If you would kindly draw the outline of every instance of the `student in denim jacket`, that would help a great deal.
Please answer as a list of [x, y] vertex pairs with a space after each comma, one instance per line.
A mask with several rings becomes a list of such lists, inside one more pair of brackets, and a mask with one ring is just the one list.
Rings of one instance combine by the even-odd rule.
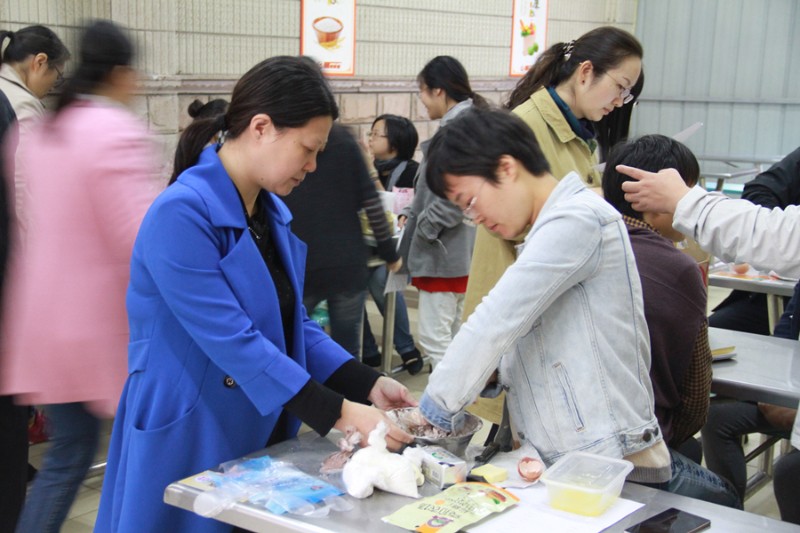
[[437, 133], [430, 144], [427, 178], [431, 190], [458, 205], [466, 216], [506, 239], [519, 234], [528, 224], [533, 226], [518, 250], [518, 257], [462, 327], [432, 375], [419, 405], [425, 418], [448, 432], [459, 426], [464, 408], [475, 400], [496, 372], [501, 386], [507, 390], [510, 418], [515, 438], [527, 453], [539, 454], [548, 466], [570, 451], [578, 450], [631, 460], [636, 467], [628, 479], [652, 483], [667, 482], [671, 477], [670, 458], [655, 416], [653, 392], [649, 376], [650, 353], [641, 286], [626, 229], [619, 213], [598, 195], [587, 188], [575, 172], [559, 181], [553, 176], [530, 128], [520, 119], [504, 112], [471, 110]]

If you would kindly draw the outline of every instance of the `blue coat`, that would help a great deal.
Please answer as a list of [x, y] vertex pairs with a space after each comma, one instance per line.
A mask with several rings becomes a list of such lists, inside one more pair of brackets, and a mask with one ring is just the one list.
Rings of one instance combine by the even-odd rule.
[[[163, 494], [167, 484], [264, 447], [285, 404], [312, 378], [322, 383], [351, 356], [336, 344], [306, 315], [302, 301], [306, 246], [289, 231], [290, 212], [277, 197], [263, 191], [258, 201], [267, 209], [271, 233], [296, 295], [291, 358], [287, 354], [275, 288], [261, 255], [248, 231], [241, 201], [213, 147], [202, 152], [200, 160], [156, 199], [145, 217], [134, 246], [127, 302], [130, 328], [129, 373], [114, 425], [95, 532], [206, 532], [229, 531], [231, 527], [164, 504]], [[290, 415], [288, 434], [294, 437], [301, 422]]]

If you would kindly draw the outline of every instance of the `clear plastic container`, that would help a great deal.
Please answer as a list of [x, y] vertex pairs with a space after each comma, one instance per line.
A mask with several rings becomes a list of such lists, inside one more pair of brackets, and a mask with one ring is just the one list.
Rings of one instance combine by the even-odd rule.
[[581, 452], [573, 452], [561, 458], [542, 475], [541, 480], [548, 488], [550, 504], [553, 508], [586, 516], [600, 516], [618, 498], [627, 475], [633, 468], [632, 462]]

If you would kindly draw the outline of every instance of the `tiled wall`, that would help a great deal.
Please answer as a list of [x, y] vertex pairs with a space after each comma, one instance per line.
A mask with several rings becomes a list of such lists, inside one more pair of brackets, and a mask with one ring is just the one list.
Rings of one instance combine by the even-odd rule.
[[[15, 29], [35, 23], [49, 25], [76, 51], [78, 30], [83, 20], [107, 17], [129, 28], [139, 47], [139, 65], [144, 75], [141, 97], [135, 102], [135, 111], [145, 119], [161, 142], [165, 160], [169, 162], [180, 127], [187, 123], [186, 107], [196, 97], [203, 99], [228, 96], [237, 77], [266, 56], [299, 53], [300, 0], [1, 0], [0, 5], [0, 29]], [[437, 124], [429, 121], [416, 96], [415, 76], [429, 59], [440, 54], [456, 56], [467, 68], [476, 91], [499, 104], [517, 80], [507, 77], [512, 23], [513, 0], [357, 0], [357, 22], [356, 77], [335, 79], [331, 82], [341, 105], [342, 120], [364, 134], [376, 114], [391, 112], [408, 116], [416, 123], [422, 141], [435, 131]], [[633, 31], [637, 0], [550, 0], [547, 44], [572, 39], [594, 27], [607, 23]]]

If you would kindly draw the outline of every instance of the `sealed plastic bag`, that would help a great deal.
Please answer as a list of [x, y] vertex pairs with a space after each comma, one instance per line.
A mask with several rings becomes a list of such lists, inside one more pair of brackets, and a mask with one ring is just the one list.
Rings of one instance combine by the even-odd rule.
[[507, 508], [518, 503], [519, 499], [508, 491], [486, 483], [468, 482], [456, 484], [436, 495], [419, 500], [403, 507], [394, 513], [382, 519], [383, 521], [411, 531], [430, 533], [455, 533], [468, 525], [479, 521], [491, 514], [501, 512]]
[[194, 511], [202, 516], [211, 517], [233, 506], [236, 502], [245, 501], [264, 508], [275, 514], [283, 514], [288, 513], [305, 516], [326, 516], [330, 510], [343, 511], [352, 509], [352, 504], [342, 497], [342, 491], [329, 483], [304, 473], [288, 463], [272, 460], [267, 456], [234, 461], [221, 464], [222, 472], [208, 472], [203, 475], [214, 484], [214, 488], [199, 495], [194, 502]]

